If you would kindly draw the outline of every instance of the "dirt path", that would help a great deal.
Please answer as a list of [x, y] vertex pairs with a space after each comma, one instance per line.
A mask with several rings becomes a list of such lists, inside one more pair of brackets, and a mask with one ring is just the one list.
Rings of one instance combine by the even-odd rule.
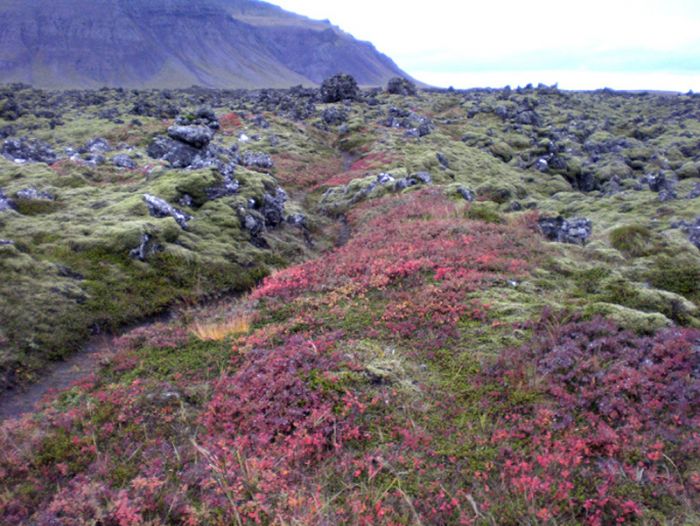
[[113, 341], [123, 334], [137, 328], [146, 327], [170, 319], [172, 315], [164, 315], [140, 324], [133, 325], [114, 335], [101, 334], [91, 338], [82, 349], [61, 362], [54, 362], [48, 365], [47, 369], [41, 377], [34, 383], [30, 385], [0, 393], [0, 422], [36, 411], [36, 405], [50, 393], [68, 388], [77, 381], [98, 370], [103, 363], [117, 352]]

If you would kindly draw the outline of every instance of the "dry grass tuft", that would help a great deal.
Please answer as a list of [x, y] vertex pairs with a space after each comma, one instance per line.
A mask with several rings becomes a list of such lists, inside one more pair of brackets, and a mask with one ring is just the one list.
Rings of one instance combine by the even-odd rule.
[[248, 333], [250, 329], [251, 318], [246, 315], [232, 317], [222, 321], [211, 321], [207, 322], [201, 321], [195, 321], [190, 327], [190, 332], [195, 336], [201, 340], [208, 341], [221, 341], [231, 336], [236, 336]]

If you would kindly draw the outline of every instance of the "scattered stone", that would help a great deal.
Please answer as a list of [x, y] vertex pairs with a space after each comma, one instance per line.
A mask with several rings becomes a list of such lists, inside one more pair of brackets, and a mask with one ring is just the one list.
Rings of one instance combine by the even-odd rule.
[[690, 242], [700, 250], [700, 215], [695, 220], [695, 222], [689, 222], [684, 220], [677, 222], [671, 223], [671, 228], [679, 228], [687, 235]]
[[414, 174], [410, 177], [417, 179], [420, 183], [425, 184], [427, 185], [432, 184], [432, 177], [430, 173], [426, 172], [418, 172]]
[[240, 189], [240, 182], [232, 177], [233, 173], [229, 174], [223, 176], [223, 184], [207, 189], [207, 195], [210, 200], [213, 200], [236, 194]]
[[428, 135], [433, 132], [433, 125], [430, 120], [410, 110], [393, 107], [390, 107], [387, 113], [387, 117], [383, 125], [392, 128], [402, 128], [407, 130], [406, 136], [416, 138]]
[[150, 194], [144, 194], [143, 198], [147, 205], [149, 212], [153, 217], [162, 218], [168, 216], [173, 218], [184, 231], [187, 227], [188, 221], [192, 219], [192, 217], [169, 204], [164, 200]]
[[470, 189], [467, 188], [463, 186], [458, 186], [457, 191], [463, 198], [464, 199], [469, 202], [473, 202], [476, 198], [476, 194]]
[[261, 208], [261, 212], [265, 220], [265, 225], [274, 228], [283, 222], [284, 218], [285, 204], [288, 199], [286, 192], [282, 188], [278, 187], [273, 194], [269, 193], [264, 194]]
[[7, 246], [14, 245], [14, 241], [5, 239], [0, 239], [0, 246]]
[[268, 154], [261, 152], [254, 152], [248, 151], [243, 154], [240, 159], [240, 164], [246, 167], [250, 168], [269, 169], [273, 168], [274, 164], [271, 158]]
[[321, 116], [326, 125], [333, 126], [337, 126], [342, 124], [346, 122], [348, 118], [348, 114], [344, 109], [335, 107], [330, 107], [323, 110]]
[[394, 188], [397, 191], [401, 191], [405, 189], [418, 184], [417, 180], [413, 178], [407, 177], [408, 178], [403, 178], [396, 181]]
[[58, 158], [53, 150], [47, 143], [35, 139], [31, 140], [24, 138], [20, 139], [8, 139], [3, 142], [2, 154], [8, 159], [17, 162], [42, 162], [48, 164], [53, 164]]
[[0, 190], [0, 212], [4, 212], [12, 210], [14, 210], [14, 204], [11, 199], [10, 199], [4, 194], [2, 190]]
[[53, 201], [55, 200], [55, 196], [48, 192], [40, 191], [33, 187], [29, 187], [21, 190], [16, 193], [16, 197], [20, 199], [27, 200], [44, 200]]
[[208, 107], [201, 107], [193, 114], [182, 114], [177, 117], [176, 121], [176, 125], [188, 127], [191, 126], [202, 126], [207, 127], [213, 130], [218, 130], [220, 127], [220, 123], [214, 111]]
[[449, 161], [445, 155], [441, 153], [437, 152], [439, 153], [436, 153], [436, 157], [439, 163], [443, 168], [448, 169], [449, 167]]
[[320, 90], [321, 99], [323, 103], [333, 103], [340, 102], [344, 100], [357, 100], [360, 95], [360, 90], [356, 81], [352, 76], [345, 74], [339, 74], [323, 81]]
[[700, 183], [696, 183], [695, 187], [691, 190], [687, 196], [687, 199], [693, 199], [700, 198]]
[[538, 222], [540, 229], [548, 240], [564, 243], [584, 245], [590, 237], [592, 233], [592, 223], [589, 219], [583, 218], [575, 218], [567, 220], [561, 216], [554, 218], [540, 218]]
[[545, 158], [539, 158], [535, 164], [535, 168], [539, 171], [544, 173], [548, 171], [549, 169], [549, 163], [547, 159]]
[[145, 262], [150, 255], [154, 254], [162, 249], [158, 243], [154, 241], [151, 235], [147, 233], [142, 233], [141, 241], [138, 247], [130, 251], [130, 257], [135, 258], [143, 262]]
[[307, 228], [307, 219], [305, 215], [296, 213], [287, 217], [287, 223], [293, 226], [305, 229]]
[[137, 166], [136, 162], [127, 154], [120, 154], [115, 156], [112, 160], [112, 164], [116, 167], [127, 169], [135, 169]]
[[396, 180], [395, 179], [391, 174], [385, 173], [381, 173], [377, 175], [377, 177], [376, 182], [379, 184], [384, 185], [392, 183]]
[[184, 143], [198, 149], [201, 149], [208, 146], [214, 135], [214, 133], [209, 127], [201, 126], [181, 126], [178, 125], [168, 128], [168, 136], [173, 139]]
[[651, 191], [659, 193], [662, 190], [666, 189], [667, 185], [667, 181], [665, 176], [662, 172], [654, 175], [650, 174], [646, 176], [646, 181]]
[[111, 151], [111, 147], [109, 143], [106, 139], [102, 138], [95, 138], [88, 142], [81, 148], [77, 151], [81, 154], [103, 154]]
[[6, 125], [8, 126], [1, 127], [0, 130], [0, 139], [5, 139], [15, 134], [15, 128], [10, 125]]

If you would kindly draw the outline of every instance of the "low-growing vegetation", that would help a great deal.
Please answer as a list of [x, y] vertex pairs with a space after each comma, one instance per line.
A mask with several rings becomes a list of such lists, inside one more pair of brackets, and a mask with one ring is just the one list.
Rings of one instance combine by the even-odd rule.
[[[120, 331], [132, 321], [170, 309], [174, 318], [151, 322], [110, 339], [109, 355], [100, 368], [47, 396], [34, 413], [0, 422], [0, 523], [11, 525], [429, 525], [688, 525], [700, 522], [700, 288], [697, 179], [700, 101], [696, 96], [561, 92], [554, 88], [397, 93], [397, 82], [390, 92], [364, 91], [354, 102], [326, 103], [315, 90], [245, 92], [182, 90], [169, 93], [103, 90], [97, 103], [84, 92], [51, 94], [20, 87], [13, 94], [25, 109], [48, 99], [64, 121], [53, 128], [29, 112], [0, 125], [13, 127], [7, 137], [33, 136], [59, 152], [54, 163], [0, 159], [0, 322], [2, 386], [25, 384], [52, 361], [79, 350], [92, 331]], [[174, 119], [219, 123], [208, 147], [197, 150], [212, 165], [171, 166], [170, 154], [151, 156], [154, 142], [162, 146]], [[89, 161], [94, 152], [61, 154], [94, 139], [98, 133], [111, 144], [102, 164]], [[121, 168], [107, 162], [117, 153], [129, 154], [136, 168]]]

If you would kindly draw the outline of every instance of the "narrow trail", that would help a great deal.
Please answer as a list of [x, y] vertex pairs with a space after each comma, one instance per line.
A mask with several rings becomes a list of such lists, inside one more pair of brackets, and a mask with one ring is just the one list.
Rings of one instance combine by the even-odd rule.
[[6, 420], [17, 418], [37, 410], [37, 405], [50, 393], [66, 389], [79, 380], [98, 370], [108, 359], [116, 353], [115, 340], [128, 332], [138, 328], [145, 328], [172, 319], [173, 315], [168, 313], [138, 324], [131, 325], [114, 334], [102, 334], [91, 337], [86, 343], [81, 350], [71, 355], [63, 361], [50, 363], [37, 381], [29, 385], [20, 387], [0, 393], [0, 423]]

